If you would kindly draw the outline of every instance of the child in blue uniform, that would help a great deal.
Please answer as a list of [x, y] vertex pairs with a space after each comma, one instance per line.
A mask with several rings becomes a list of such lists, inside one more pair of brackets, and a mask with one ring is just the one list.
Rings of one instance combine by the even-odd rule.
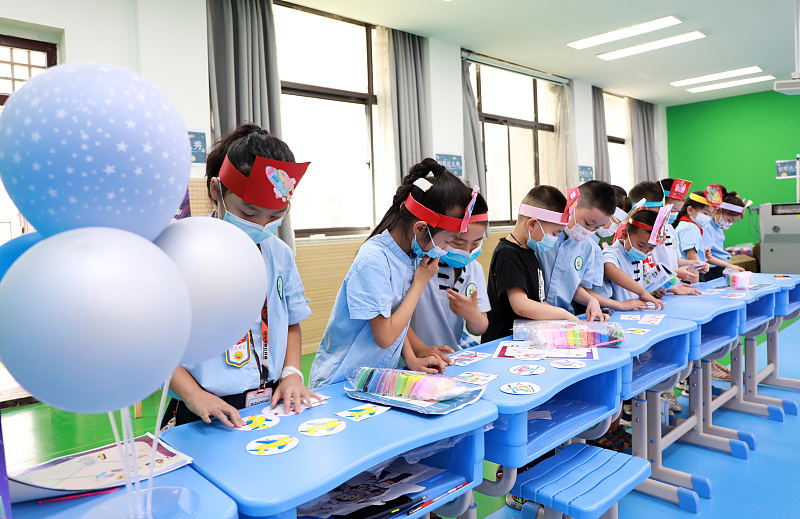
[[433, 350], [421, 357], [414, 351], [408, 333], [410, 320], [426, 285], [436, 274], [440, 257], [444, 255], [448, 246], [460, 232], [470, 198], [471, 192], [461, 181], [431, 158], [413, 166], [394, 196], [392, 205], [367, 241], [361, 247], [337, 295], [328, 324], [312, 366], [310, 384], [312, 388], [342, 381], [361, 366], [394, 368], [398, 366], [401, 355], [409, 369], [428, 372], [443, 371], [445, 363]]
[[655, 261], [666, 266], [675, 273], [680, 280], [691, 284], [700, 281], [700, 274], [708, 271], [709, 265], [703, 262], [689, 260], [682, 258], [677, 235], [674, 228], [670, 226], [675, 223], [689, 193], [692, 182], [683, 179], [667, 178], [658, 181], [664, 195], [664, 204], [673, 206], [668, 221], [670, 227], [663, 228], [666, 234], [665, 242], [657, 246], [653, 253], [653, 257]]
[[[546, 251], [537, 250], [537, 257], [543, 272], [547, 291], [545, 302], [563, 308], [569, 312], [582, 313], [584, 307], [588, 320], [600, 319], [605, 321], [608, 317], [602, 313], [599, 301], [586, 290], [602, 284], [603, 267], [598, 262], [599, 255], [595, 250], [595, 243], [589, 238], [593, 233], [607, 224], [614, 213], [616, 205], [616, 195], [611, 185], [605, 182], [593, 180], [585, 183], [576, 189], [570, 189], [567, 197], [569, 216], [566, 227], [559, 235], [553, 247]], [[573, 306], [573, 302], [578, 304], [577, 312]]]
[[482, 335], [488, 327], [487, 313], [490, 308], [483, 268], [476, 258], [481, 254], [483, 241], [488, 227], [488, 207], [484, 199], [474, 187], [473, 194], [475, 201], [470, 222], [466, 232], [457, 235], [450, 243], [447, 254], [440, 258], [438, 272], [427, 285], [417, 305], [411, 321], [411, 330], [420, 341], [420, 345], [443, 345], [438, 348], [442, 353], [451, 353], [456, 349], [468, 348], [478, 344], [473, 337]]
[[734, 190], [729, 192], [722, 187], [723, 200], [721, 204], [715, 208], [712, 217], [702, 224], [704, 244], [706, 249], [707, 260], [713, 267], [704, 278], [708, 280], [722, 276], [723, 269], [727, 268], [739, 271], [744, 271], [742, 267], [728, 263], [731, 256], [724, 248], [725, 231], [734, 223], [743, 218], [745, 203]]
[[696, 262], [706, 262], [705, 244], [703, 238], [704, 231], [702, 226], [710, 219], [714, 209], [707, 199], [704, 191], [695, 191], [690, 194], [679, 213], [677, 221], [673, 224], [678, 241], [682, 258]]
[[[286, 409], [298, 412], [317, 397], [304, 386], [303, 376], [300, 371], [301, 341], [300, 323], [311, 314], [291, 248], [277, 237], [275, 233], [289, 209], [289, 199], [306, 170], [308, 163], [298, 164], [288, 146], [256, 125], [242, 125], [219, 141], [207, 157], [206, 172], [208, 192], [217, 207], [212, 216], [225, 220], [246, 232], [261, 251], [270, 283], [260, 319], [239, 343], [232, 345], [226, 353], [200, 363], [176, 368], [169, 388], [180, 398], [171, 400], [164, 421], [174, 419], [176, 425], [201, 419], [209, 424], [214, 417], [229, 427], [244, 425], [237, 409], [271, 401], [274, 408], [282, 399]], [[274, 180], [269, 180], [268, 171], [275, 171]]]
[[489, 326], [482, 338], [483, 343], [510, 336], [514, 319], [559, 319], [578, 320], [569, 310], [545, 303], [545, 278], [538, 264], [537, 253], [551, 249], [558, 240], [557, 236], [563, 231], [568, 216], [565, 212], [566, 198], [557, 188], [550, 186], [537, 186], [526, 195], [519, 208], [517, 220], [514, 229], [505, 237], [500, 240], [492, 256], [489, 274], [488, 292], [491, 308], [489, 315]]

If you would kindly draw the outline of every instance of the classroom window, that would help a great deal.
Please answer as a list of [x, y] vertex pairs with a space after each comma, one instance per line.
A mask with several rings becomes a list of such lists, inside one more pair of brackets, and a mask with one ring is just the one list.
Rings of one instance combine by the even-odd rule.
[[634, 179], [630, 149], [630, 131], [629, 104], [627, 98], [604, 92], [604, 109], [606, 124], [611, 183], [628, 189], [634, 185]]
[[[56, 66], [56, 44], [14, 37], [0, 34], [0, 114], [8, 98], [23, 86], [27, 80], [41, 73], [48, 67]], [[23, 233], [33, 231], [31, 227], [21, 215], [0, 182], [0, 245]]]
[[512, 222], [516, 217], [518, 204], [529, 190], [538, 184], [543, 171], [550, 166], [555, 153], [556, 96], [549, 82], [522, 74], [482, 64], [472, 63], [469, 69], [483, 131], [483, 143], [487, 179], [486, 196], [490, 211], [490, 221], [500, 223]]
[[[298, 236], [365, 233], [376, 224], [373, 164], [372, 121], [376, 106], [372, 80], [372, 51], [373, 29], [370, 25], [282, 2], [276, 2], [274, 7], [279, 71], [282, 88], [281, 104], [282, 138], [289, 144], [298, 161], [308, 161], [312, 163], [293, 201], [292, 224]], [[308, 34], [313, 34], [316, 41], [323, 41], [325, 45], [308, 45]]]

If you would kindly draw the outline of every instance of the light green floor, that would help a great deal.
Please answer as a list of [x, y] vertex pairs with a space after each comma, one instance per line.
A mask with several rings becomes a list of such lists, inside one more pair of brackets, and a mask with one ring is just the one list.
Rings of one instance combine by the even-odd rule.
[[[7, 463], [10, 472], [60, 456], [93, 448], [113, 442], [113, 437], [107, 415], [81, 415], [59, 410], [43, 404], [32, 405], [2, 412], [2, 425]], [[154, 394], [143, 402], [143, 418], [133, 420], [136, 435], [153, 431], [158, 403], [159, 394]], [[476, 500], [479, 518], [483, 518], [501, 507], [504, 502], [503, 498], [489, 498], [476, 493]], [[305, 355], [302, 360], [302, 369], [307, 378], [314, 355]], [[485, 477], [494, 480], [496, 465], [487, 462], [484, 465]], [[760, 336], [759, 344], [766, 340], [766, 336]], [[792, 323], [784, 323], [782, 328]]]

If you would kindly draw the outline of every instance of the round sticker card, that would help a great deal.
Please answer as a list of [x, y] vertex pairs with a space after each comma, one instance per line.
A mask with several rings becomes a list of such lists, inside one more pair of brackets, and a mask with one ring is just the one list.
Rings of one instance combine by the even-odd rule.
[[296, 437], [288, 435], [273, 435], [269, 436], [264, 436], [250, 442], [246, 445], [246, 451], [251, 454], [256, 455], [263, 456], [279, 454], [289, 451], [298, 445], [299, 441]]
[[538, 385], [526, 382], [514, 382], [512, 383], [508, 383], [500, 386], [500, 391], [508, 394], [521, 395], [530, 395], [539, 392], [541, 388]]
[[515, 355], [515, 359], [522, 360], [526, 360], [530, 361], [541, 360], [546, 358], [546, 353], [538, 352], [520, 352]]
[[533, 365], [517, 365], [509, 368], [509, 372], [513, 374], [520, 375], [537, 375], [545, 372], [545, 367], [541, 366]]
[[245, 425], [241, 427], [237, 427], [236, 429], [242, 431], [252, 431], [265, 430], [276, 425], [280, 422], [280, 418], [277, 416], [268, 416], [262, 414], [244, 417], [243, 418]]
[[552, 367], [564, 369], [572, 369], [585, 367], [585, 363], [581, 360], [565, 359], [556, 359], [558, 360], [553, 360], [550, 364]]
[[299, 426], [298, 431], [302, 434], [313, 437], [322, 436], [329, 436], [340, 432], [345, 429], [346, 425], [345, 421], [338, 419], [325, 418], [319, 419], [308, 420]]

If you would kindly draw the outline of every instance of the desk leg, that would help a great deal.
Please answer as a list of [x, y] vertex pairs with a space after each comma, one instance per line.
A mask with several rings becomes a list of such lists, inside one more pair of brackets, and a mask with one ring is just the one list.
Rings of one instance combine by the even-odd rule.
[[[778, 330], [783, 318], [776, 318], [776, 324], [770, 327], [767, 333], [767, 346], [768, 366], [757, 375], [757, 383], [795, 390], [800, 390], [800, 380], [780, 377], [779, 374], [778, 335]], [[791, 414], [796, 414], [796, 403], [793, 412], [786, 409]], [[797, 314], [792, 315], [787, 318], [795, 318]]]
[[[712, 399], [711, 392], [710, 361], [705, 360], [701, 362], [695, 361], [694, 369], [690, 378], [690, 419], [695, 418], [691, 427], [686, 431], [676, 435], [675, 440], [724, 452], [746, 460], [749, 456], [748, 444], [738, 439], [728, 438], [705, 432], [706, 427], [712, 425], [711, 414], [711, 403]], [[678, 425], [674, 429], [683, 429], [682, 423], [689, 420], [677, 420]]]
[[[710, 482], [707, 478], [667, 468], [662, 465], [662, 454], [666, 446], [662, 444], [661, 427], [662, 409], [660, 391], [646, 391], [644, 395], [639, 395], [634, 402], [633, 442], [634, 446], [641, 445], [636, 433], [640, 433], [645, 439], [644, 451], [651, 466], [651, 476], [635, 489], [640, 492], [674, 504], [687, 511], [695, 513], [699, 510], [699, 496], [710, 498]], [[645, 419], [637, 424], [637, 415], [645, 414]]]
[[[747, 335], [744, 339], [746, 359], [745, 363], [748, 373], [743, 373], [741, 344], [734, 348], [731, 353], [731, 365], [732, 387], [716, 398], [712, 405], [712, 411], [721, 406], [736, 411], [770, 418], [776, 421], [783, 421], [785, 414], [779, 399], [777, 406], [770, 403], [754, 401], [746, 397], [755, 390], [757, 396], [757, 385], [753, 383], [754, 379], [749, 372], [754, 370], [757, 354], [757, 345], [755, 337], [764, 331], [763, 328]], [[716, 426], [712, 425], [713, 429], [706, 432], [713, 432], [719, 435], [728, 436], [715, 430]], [[754, 445], [749, 446], [754, 450]], [[729, 394], [734, 390], [734, 394]]]

